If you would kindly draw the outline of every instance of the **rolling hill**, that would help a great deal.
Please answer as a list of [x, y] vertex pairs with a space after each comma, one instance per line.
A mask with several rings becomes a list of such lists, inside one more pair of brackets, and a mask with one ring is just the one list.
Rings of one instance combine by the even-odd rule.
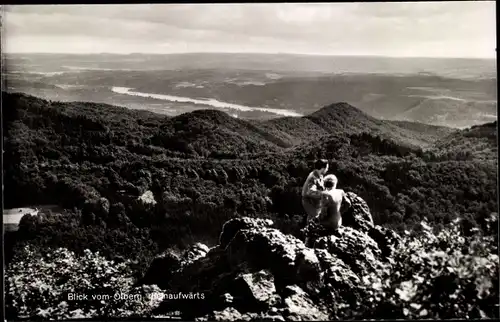
[[252, 121], [255, 124], [279, 137], [289, 144], [294, 146], [314, 141], [321, 137], [335, 134], [350, 133], [348, 134], [367, 132], [374, 134], [374, 132], [386, 138], [394, 140], [409, 145], [423, 148], [427, 148], [437, 140], [455, 131], [455, 129], [443, 126], [436, 126], [413, 122], [405, 121], [399, 121], [379, 120], [346, 103], [337, 103], [326, 106], [310, 115], [300, 118], [286, 117], [269, 120], [264, 122]]
[[284, 117], [263, 122], [251, 121], [254, 124], [266, 130], [285, 141], [291, 146], [303, 144], [329, 134], [331, 130], [323, 128], [305, 117]]
[[[277, 151], [308, 142], [322, 136], [331, 134], [368, 132], [412, 146], [425, 148], [435, 141], [439, 135], [452, 130], [444, 127], [410, 126], [408, 122], [401, 126], [397, 123], [375, 119], [362, 111], [346, 103], [338, 103], [327, 106], [308, 116], [299, 118], [284, 117], [267, 121], [261, 121], [236, 119], [223, 112], [215, 110], [201, 110], [172, 117], [165, 116], [146, 111], [134, 110], [104, 104], [77, 102], [66, 103], [49, 101], [24, 94], [16, 94], [4, 93], [4, 109], [7, 117], [12, 113], [24, 113], [30, 119], [45, 115], [43, 122], [47, 124], [62, 124], [62, 119], [75, 116], [83, 127], [87, 123], [92, 124], [92, 137], [99, 139], [110, 139], [122, 146], [139, 143], [154, 147], [164, 148], [193, 156], [207, 156], [212, 153], [235, 157], [242, 154]], [[70, 129], [65, 125], [61, 128], [56, 126], [56, 131], [75, 131], [75, 127]], [[16, 111], [9, 110], [9, 106], [18, 106]], [[116, 131], [113, 137], [109, 136], [110, 131]]]
[[423, 123], [414, 122], [408, 121], [396, 121], [386, 120], [387, 123], [396, 125], [399, 127], [412, 131], [424, 134], [429, 136], [429, 141], [435, 141], [444, 137], [458, 130], [457, 129], [444, 126], [431, 125]]
[[166, 120], [160, 127], [161, 132], [151, 138], [153, 144], [167, 148], [169, 148], [174, 141], [176, 146], [186, 146], [181, 151], [191, 151], [202, 156], [212, 156], [217, 155], [222, 157], [231, 155], [233, 159], [249, 153], [255, 153], [264, 151], [275, 152], [282, 148], [289, 147], [288, 143], [268, 132], [246, 121], [234, 118], [221, 111], [215, 110], [199, 110], [192, 112], [183, 114]]
[[493, 100], [487, 101], [468, 101], [451, 97], [434, 98], [432, 97], [427, 98], [423, 97], [407, 110], [398, 114], [396, 118], [402, 120], [408, 120], [437, 125], [444, 125], [451, 124], [455, 127], [461, 128], [466, 127], [470, 124], [470, 120], [464, 119], [464, 115], [473, 120], [478, 124], [489, 122], [496, 117], [497, 102]]
[[469, 158], [483, 160], [498, 161], [498, 126], [497, 121], [475, 126], [465, 129], [457, 131], [436, 141], [433, 145], [431, 150], [439, 154], [460, 156], [463, 158]]

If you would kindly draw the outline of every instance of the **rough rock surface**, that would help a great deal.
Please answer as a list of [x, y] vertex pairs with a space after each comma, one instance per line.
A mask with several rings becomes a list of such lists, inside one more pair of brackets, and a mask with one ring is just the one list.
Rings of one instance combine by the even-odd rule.
[[151, 263], [149, 268], [139, 284], [156, 284], [160, 287], [163, 288], [167, 286], [174, 271], [175, 271], [181, 267], [181, 259], [178, 255], [171, 251], [166, 251], [155, 257]]
[[378, 269], [377, 263], [380, 263], [381, 257], [381, 253], [375, 241], [370, 237], [349, 227], [340, 227], [339, 230], [340, 237], [334, 236], [322, 237], [316, 241], [315, 246], [316, 248], [325, 249], [331, 254], [336, 256], [349, 266], [355, 273], [361, 274], [365, 274]]
[[299, 321], [306, 320], [310, 320], [312, 321], [317, 320], [321, 321], [328, 320], [329, 316], [326, 312], [325, 308], [321, 308], [314, 303], [305, 291], [296, 285], [286, 286], [285, 292], [288, 293], [284, 300], [285, 309], [284, 310], [285, 318], [288, 320]]
[[358, 230], [362, 232], [367, 233], [374, 227], [374, 223], [368, 206], [366, 202], [361, 198], [355, 194], [351, 192], [347, 192], [346, 195], [347, 199], [351, 202], [351, 206], [342, 216], [342, 225], [348, 227]]
[[238, 233], [227, 247], [228, 260], [233, 267], [237, 266], [243, 262], [248, 263], [249, 266], [256, 269], [268, 268], [274, 275], [280, 279], [294, 279], [296, 275], [295, 259], [298, 252], [306, 248], [303, 242], [290, 235], [286, 235], [277, 229], [269, 228], [241, 230]]
[[154, 260], [145, 278], [149, 284], [156, 284], [169, 293], [203, 294], [203, 298], [184, 300], [165, 299], [158, 309], [159, 313], [175, 310], [181, 311], [183, 319], [210, 320], [326, 320], [349, 316], [349, 312], [358, 310], [365, 295], [362, 280], [367, 274], [376, 274], [389, 261], [393, 250], [398, 244], [400, 237], [390, 230], [375, 225], [365, 201], [350, 192], [348, 196], [353, 206], [346, 215], [346, 225], [333, 234], [314, 234], [315, 227], [309, 227], [310, 239], [307, 246], [300, 240], [273, 227], [274, 223], [270, 220], [243, 217], [230, 220], [222, 228], [219, 245], [210, 249], [202, 244], [195, 244], [182, 255], [174, 258], [170, 255], [163, 254]]
[[183, 255], [183, 264], [185, 265], [191, 262], [193, 262], [199, 258], [206, 256], [206, 254], [210, 251], [209, 247], [201, 243], [196, 243], [190, 247]]
[[248, 311], [258, 311], [265, 310], [276, 305], [280, 301], [280, 297], [276, 292], [276, 288], [274, 284], [274, 277], [268, 270], [263, 270], [253, 273], [240, 274], [234, 281], [229, 290], [232, 297], [232, 301], [233, 305], [241, 310]]
[[268, 228], [273, 226], [273, 221], [266, 219], [262, 219], [243, 217], [229, 220], [223, 225], [222, 232], [219, 239], [219, 243], [220, 247], [226, 247], [229, 243], [235, 236], [240, 230], [246, 230], [254, 228], [256, 229], [261, 228]]

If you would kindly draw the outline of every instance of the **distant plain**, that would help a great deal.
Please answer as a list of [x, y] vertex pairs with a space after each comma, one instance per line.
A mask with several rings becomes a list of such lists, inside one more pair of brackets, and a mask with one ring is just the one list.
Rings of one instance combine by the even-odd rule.
[[55, 101], [84, 101], [117, 105], [135, 109], [143, 109], [172, 116], [200, 109], [219, 109], [234, 117], [250, 119], [267, 119], [279, 117], [308, 115], [331, 103], [346, 102], [377, 118], [391, 120], [411, 121], [460, 128], [491, 122], [497, 119], [496, 61], [482, 59], [406, 58], [339, 56], [316, 56], [277, 54], [193, 54], [149, 55], [143, 54], [117, 55], [10, 54], [4, 57], [4, 89], [10, 92], [22, 92]]

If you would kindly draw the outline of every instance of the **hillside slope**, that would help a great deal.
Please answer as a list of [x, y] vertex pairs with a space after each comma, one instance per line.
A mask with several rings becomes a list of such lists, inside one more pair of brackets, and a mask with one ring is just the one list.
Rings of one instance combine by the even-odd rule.
[[[288, 146], [286, 142], [246, 121], [233, 118], [226, 113], [214, 110], [202, 110], [184, 114], [174, 117], [168, 117], [150, 112], [134, 110], [102, 104], [79, 102], [64, 103], [49, 101], [24, 94], [5, 94], [3, 101], [5, 120], [10, 125], [5, 131], [16, 125], [9, 122], [21, 119], [25, 125], [39, 127], [43, 125], [54, 129], [45, 131], [46, 138], [50, 140], [54, 132], [62, 134], [69, 133], [74, 133], [81, 136], [81, 140], [87, 140], [93, 143], [100, 141], [112, 142], [119, 146], [132, 146], [143, 145], [153, 153], [166, 149], [174, 153], [186, 154], [195, 157], [199, 156], [204, 157], [214, 154], [219, 156], [234, 157], [244, 154], [262, 151], [275, 151]], [[70, 122], [64, 122], [69, 118], [75, 118]]]
[[414, 122], [408, 121], [402, 121], [386, 120], [385, 123], [392, 124], [405, 129], [411, 131], [419, 133], [423, 136], [428, 137], [429, 142], [434, 142], [439, 139], [443, 138], [448, 135], [458, 130], [456, 129], [445, 126], [431, 125], [423, 123]]
[[[395, 118], [401, 120], [409, 120], [436, 125], [453, 125], [454, 127], [461, 128], [471, 124], [469, 121], [474, 120], [472, 124], [478, 124], [489, 122], [496, 116], [497, 104], [495, 101], [468, 101], [461, 99], [451, 97], [435, 98], [432, 97], [428, 98], [424, 97], [409, 109], [398, 114]], [[464, 118], [466, 114], [469, 119]]]
[[380, 120], [372, 117], [346, 102], [332, 104], [321, 109], [305, 117], [317, 124], [327, 131], [332, 134], [345, 133], [349, 134], [366, 132], [372, 134], [381, 136], [387, 139], [391, 139], [403, 144], [418, 147], [427, 147], [437, 139], [436, 131], [429, 133], [426, 127], [409, 126], [405, 123], [396, 123], [389, 121]]
[[[346, 103], [331, 104], [310, 115], [299, 118], [284, 117], [267, 121], [251, 121], [236, 119], [223, 112], [215, 110], [200, 110], [173, 117], [169, 117], [145, 111], [127, 109], [104, 104], [77, 102], [66, 103], [49, 101], [24, 94], [4, 93], [4, 103], [7, 119], [11, 113], [20, 113], [20, 109], [26, 111], [25, 116], [32, 119], [36, 113], [44, 115], [44, 124], [55, 126], [56, 131], [78, 131], [78, 127], [88, 123], [94, 139], [111, 140], [121, 146], [143, 144], [153, 153], [158, 152], [158, 148], [165, 148], [174, 153], [186, 154], [192, 157], [206, 157], [212, 154], [221, 158], [228, 157], [233, 158], [242, 155], [260, 152], [275, 152], [294, 146], [316, 140], [320, 137], [332, 134], [349, 134], [366, 132], [379, 135], [406, 145], [425, 148], [447, 132], [445, 127], [429, 132], [429, 126], [401, 126], [397, 123], [376, 119]], [[60, 128], [61, 120], [68, 117], [75, 117], [79, 120], [75, 126]], [[10, 105], [19, 107], [15, 112], [9, 110]], [[109, 137], [110, 131], [118, 135]]]
[[274, 119], [262, 122], [252, 121], [252, 123], [264, 129], [292, 146], [296, 146], [311, 142], [315, 142], [326, 136], [333, 135], [346, 135], [366, 133], [381, 136], [382, 138], [394, 141], [399, 144], [414, 148], [428, 148], [437, 140], [442, 138], [456, 130], [443, 126], [434, 126], [413, 122], [380, 120], [373, 117], [353, 106], [347, 103], [335, 103], [324, 107], [317, 111], [302, 118], [286, 117]]
[[470, 127], [466, 129], [456, 131], [445, 137], [436, 141], [433, 145], [431, 150], [442, 155], [444, 154], [450, 156], [459, 156], [463, 158], [470, 158], [482, 160], [498, 160], [498, 126], [497, 121], [489, 123]]
[[330, 134], [330, 130], [324, 128], [305, 117], [295, 118], [297, 117], [284, 117], [262, 122], [253, 121], [255, 124], [279, 137], [291, 146], [298, 145], [309, 142], [323, 136]]
[[172, 147], [172, 141], [177, 145], [186, 145], [187, 149], [181, 149], [180, 152], [188, 152], [203, 156], [208, 156], [212, 153], [221, 156], [230, 156], [235, 158], [245, 154], [266, 151], [272, 152], [289, 146], [288, 143], [268, 132], [244, 120], [236, 119], [223, 112], [215, 110], [199, 110], [190, 113], [186, 113], [169, 119], [160, 126], [161, 133], [159, 133], [152, 138], [153, 144], [163, 147], [168, 148]]

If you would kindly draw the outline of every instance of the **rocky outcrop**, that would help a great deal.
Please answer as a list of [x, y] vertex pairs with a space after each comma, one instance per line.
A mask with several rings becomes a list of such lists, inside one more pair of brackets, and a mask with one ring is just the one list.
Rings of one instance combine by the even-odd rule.
[[175, 272], [179, 270], [182, 266], [187, 266], [198, 259], [205, 256], [210, 249], [205, 245], [201, 243], [195, 243], [182, 254], [180, 255], [170, 250], [168, 250], [155, 257], [151, 263], [146, 273], [139, 284], [156, 284], [162, 288], [166, 288], [170, 285], [171, 279]]
[[364, 200], [355, 194], [351, 192], [347, 192], [346, 197], [352, 205], [346, 212], [342, 214], [342, 226], [350, 227], [364, 233], [368, 233], [374, 226], [374, 222], [367, 204]]
[[276, 291], [274, 276], [267, 270], [262, 270], [257, 272], [240, 274], [234, 281], [227, 293], [232, 297], [232, 305], [244, 311], [264, 311], [278, 304], [281, 300]]
[[243, 217], [241, 218], [230, 220], [223, 225], [222, 232], [219, 239], [219, 243], [220, 247], [226, 247], [239, 231], [243, 230], [265, 228], [269, 228], [273, 226], [273, 221], [267, 219], [263, 219]]
[[227, 255], [230, 266], [235, 267], [244, 262], [251, 267], [256, 269], [267, 268], [280, 280], [287, 280], [295, 278], [297, 269], [295, 260], [298, 253], [306, 248], [303, 242], [290, 235], [286, 235], [274, 228], [262, 228], [254, 229], [240, 230], [227, 247]]
[[193, 262], [202, 257], [206, 256], [206, 254], [210, 251], [209, 247], [201, 243], [196, 243], [193, 245], [184, 252], [183, 257], [183, 264], [186, 265], [189, 263]]
[[141, 284], [155, 284], [162, 288], [167, 288], [173, 273], [174, 272], [181, 267], [181, 257], [175, 253], [171, 251], [167, 251], [155, 257], [151, 263], [146, 273], [140, 283]]
[[382, 259], [380, 250], [376, 242], [370, 237], [349, 227], [339, 227], [339, 237], [335, 236], [322, 237], [316, 241], [315, 246], [317, 248], [324, 249], [341, 260], [349, 266], [353, 271], [359, 275], [364, 275], [371, 272], [375, 272], [380, 268], [376, 266]]
[[283, 314], [286, 320], [299, 321], [307, 320], [311, 321], [320, 321], [329, 320], [329, 316], [327, 312], [326, 308], [316, 305], [311, 298], [302, 288], [297, 285], [290, 285], [285, 288], [285, 295], [283, 303], [284, 305]]
[[391, 254], [400, 239], [398, 235], [387, 229], [374, 225], [367, 204], [355, 194], [348, 193], [352, 205], [351, 210], [345, 214], [346, 224], [333, 234], [315, 233], [316, 226], [308, 227], [308, 244], [275, 228], [272, 220], [243, 217], [232, 219], [224, 224], [218, 245], [210, 249], [202, 244], [195, 244], [182, 255], [163, 254], [154, 260], [144, 280], [151, 284], [156, 284], [170, 294], [192, 294], [190, 299], [165, 299], [158, 309], [160, 313], [175, 310], [181, 311], [183, 319], [210, 320], [324, 320], [350, 317], [351, 312], [359, 310], [366, 296], [362, 281], [365, 276], [376, 274], [390, 263]]

